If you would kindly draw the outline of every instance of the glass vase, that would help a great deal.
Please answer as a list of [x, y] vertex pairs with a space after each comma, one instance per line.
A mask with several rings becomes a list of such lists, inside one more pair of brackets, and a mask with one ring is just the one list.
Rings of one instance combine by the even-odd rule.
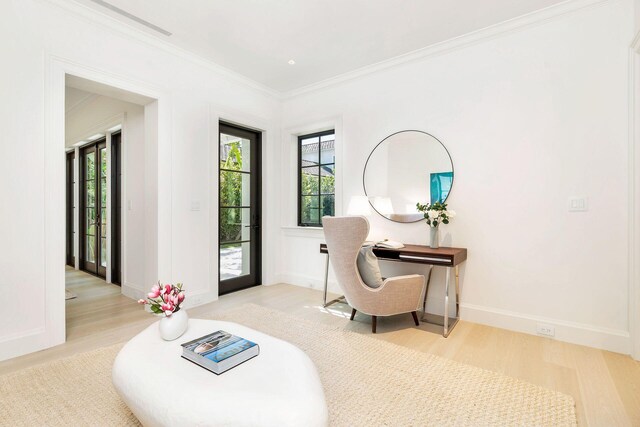
[[435, 226], [437, 227], [430, 227], [430, 248], [437, 249], [439, 248], [439, 227]]

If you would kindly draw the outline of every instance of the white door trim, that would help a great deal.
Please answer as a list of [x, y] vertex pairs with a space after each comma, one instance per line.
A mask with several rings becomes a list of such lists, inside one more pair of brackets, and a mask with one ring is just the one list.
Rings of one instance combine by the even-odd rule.
[[628, 273], [629, 279], [629, 300], [628, 304], [629, 316], [629, 328], [631, 341], [630, 354], [635, 360], [640, 360], [640, 262], [638, 258], [640, 254], [640, 148], [640, 98], [640, 32], [638, 32], [630, 47], [629, 62], [629, 144], [628, 148], [629, 182], [629, 265]]
[[171, 124], [170, 97], [168, 93], [130, 77], [117, 75], [109, 71], [92, 68], [52, 54], [45, 54], [44, 110], [45, 120], [45, 132], [43, 144], [44, 156], [44, 208], [43, 219], [45, 247], [44, 252], [44, 276], [42, 286], [44, 292], [45, 313], [43, 325], [5, 340], [0, 353], [0, 361], [65, 343], [65, 254], [64, 249], [65, 239], [65, 75], [70, 74], [156, 99], [158, 104], [158, 169], [164, 172], [158, 176], [158, 276], [171, 281]]

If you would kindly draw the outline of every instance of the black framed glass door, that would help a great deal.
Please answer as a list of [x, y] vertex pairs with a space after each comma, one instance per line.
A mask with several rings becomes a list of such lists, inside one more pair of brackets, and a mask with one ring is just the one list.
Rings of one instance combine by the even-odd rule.
[[225, 123], [220, 123], [219, 128], [219, 295], [261, 284], [261, 170], [260, 133]]
[[101, 277], [106, 277], [107, 255], [106, 215], [107, 199], [107, 159], [106, 140], [102, 140], [81, 150], [80, 175], [80, 268]]
[[121, 155], [122, 147], [122, 136], [121, 132], [111, 134], [111, 168], [110, 172], [111, 176], [111, 283], [121, 285], [121, 279], [122, 275], [121, 270], [121, 246], [122, 224], [121, 218], [122, 206], [122, 159]]
[[66, 264], [72, 267], [75, 267], [75, 257], [74, 253], [75, 239], [74, 215], [75, 211], [75, 166], [75, 151], [67, 152], [66, 163]]

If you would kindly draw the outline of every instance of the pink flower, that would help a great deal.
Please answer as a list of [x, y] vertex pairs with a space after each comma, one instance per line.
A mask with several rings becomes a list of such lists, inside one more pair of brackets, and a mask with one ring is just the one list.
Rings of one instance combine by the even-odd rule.
[[178, 295], [178, 301], [181, 302], [184, 300], [185, 296], [184, 292], [180, 292]]
[[168, 311], [173, 312], [174, 308], [173, 304], [172, 304], [169, 302], [166, 303], [161, 305], [161, 309], [166, 312]]
[[168, 310], [166, 312], [165, 310], [165, 314], [168, 318], [169, 317], [171, 316], [173, 312]]
[[138, 302], [140, 304], [145, 304], [148, 302], [144, 299], [139, 299]]
[[163, 291], [164, 294], [168, 294], [171, 293], [172, 287], [170, 284], [166, 284]]
[[157, 298], [160, 294], [160, 288], [158, 285], [154, 285], [152, 288], [150, 293], [148, 293], [148, 297], [151, 298]]
[[170, 301], [173, 305], [177, 305], [179, 302], [178, 297], [174, 295], [173, 295], [169, 297]]

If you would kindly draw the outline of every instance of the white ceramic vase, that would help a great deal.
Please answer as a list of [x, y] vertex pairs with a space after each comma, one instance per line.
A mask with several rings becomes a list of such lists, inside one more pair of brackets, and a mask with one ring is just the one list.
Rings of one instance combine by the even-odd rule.
[[439, 248], [439, 235], [438, 230], [439, 232], [439, 227], [430, 227], [430, 248], [436, 249]]
[[185, 309], [181, 309], [178, 311], [173, 313], [171, 316], [162, 318], [159, 323], [159, 329], [162, 339], [169, 341], [174, 340], [184, 334], [188, 326], [188, 316]]

